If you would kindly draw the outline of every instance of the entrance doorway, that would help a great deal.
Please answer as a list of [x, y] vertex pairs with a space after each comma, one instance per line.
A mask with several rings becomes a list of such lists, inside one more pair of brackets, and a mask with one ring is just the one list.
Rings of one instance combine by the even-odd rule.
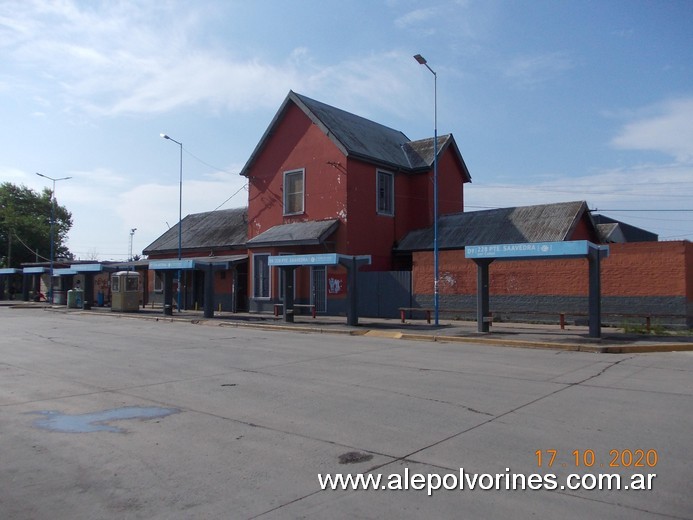
[[327, 301], [326, 278], [326, 266], [312, 266], [311, 271], [311, 304], [315, 306], [316, 312], [321, 313], [327, 313]]

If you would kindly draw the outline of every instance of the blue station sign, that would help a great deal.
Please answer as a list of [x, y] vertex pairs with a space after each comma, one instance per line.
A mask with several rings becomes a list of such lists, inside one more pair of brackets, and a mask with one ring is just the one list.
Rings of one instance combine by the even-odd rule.
[[46, 273], [50, 271], [50, 269], [43, 267], [27, 267], [23, 268], [23, 274], [41, 274]]
[[179, 260], [153, 260], [149, 262], [149, 269], [154, 270], [185, 270], [194, 269], [195, 265], [195, 261], [191, 259], [183, 259]]
[[269, 266], [292, 266], [315, 265], [338, 265], [340, 255], [333, 253], [325, 253], [321, 254], [289, 255], [269, 256], [268, 263]]
[[608, 254], [608, 247], [601, 247], [588, 241], [576, 241], [542, 242], [530, 243], [504, 244], [474, 245], [465, 247], [465, 257], [470, 259], [481, 258], [505, 259], [524, 258], [583, 258], [589, 255], [591, 250], [599, 250]]

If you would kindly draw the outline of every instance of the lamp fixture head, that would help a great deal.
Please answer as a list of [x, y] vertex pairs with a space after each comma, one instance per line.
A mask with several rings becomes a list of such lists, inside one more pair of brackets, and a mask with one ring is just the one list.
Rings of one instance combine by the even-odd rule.
[[427, 60], [420, 54], [416, 54], [415, 56], [414, 54], [414, 59], [420, 64], [424, 65], [427, 64]]

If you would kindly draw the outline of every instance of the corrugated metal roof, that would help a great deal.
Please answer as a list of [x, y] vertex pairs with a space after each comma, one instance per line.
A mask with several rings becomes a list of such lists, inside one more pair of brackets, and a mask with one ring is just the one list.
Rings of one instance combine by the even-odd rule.
[[[569, 239], [582, 215], [587, 211], [587, 204], [583, 201], [466, 212], [442, 216], [438, 219], [438, 249], [460, 249], [468, 245], [515, 243], [553, 241], [561, 241]], [[433, 249], [434, 231], [432, 227], [411, 231], [402, 239], [395, 250], [401, 252]]]
[[[182, 237], [182, 249], [186, 250], [195, 249], [225, 249], [244, 248], [247, 238], [247, 229], [248, 225], [247, 208], [233, 208], [233, 209], [213, 211], [188, 215], [182, 221], [181, 233]], [[142, 251], [145, 255], [175, 251], [178, 249], [178, 226], [174, 225]]]
[[[326, 134], [345, 156], [353, 157], [384, 166], [408, 172], [425, 171], [429, 170], [433, 162], [433, 137], [413, 142], [402, 132], [348, 112], [290, 91], [288, 95], [244, 167], [240, 174], [247, 176], [257, 156], [263, 148], [266, 140], [272, 133], [274, 127], [283, 116], [289, 103], [294, 103]], [[438, 137], [438, 154], [455, 142], [452, 133]], [[457, 155], [467, 181], [472, 180], [455, 143], [453, 150]]]
[[332, 219], [328, 220], [299, 222], [279, 225], [273, 227], [248, 241], [246, 246], [250, 247], [262, 247], [271, 246], [276, 247], [292, 245], [296, 246], [301, 245], [317, 245], [323, 243], [337, 228], [339, 224], [339, 219]]

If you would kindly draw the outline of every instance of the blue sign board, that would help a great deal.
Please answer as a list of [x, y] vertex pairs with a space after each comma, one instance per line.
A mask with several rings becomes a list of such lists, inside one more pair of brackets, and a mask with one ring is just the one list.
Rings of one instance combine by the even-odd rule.
[[[603, 248], [583, 239], [582, 241], [541, 242], [531, 243], [505, 244], [474, 245], [465, 247], [465, 257], [470, 259], [479, 258], [508, 259], [523, 258], [582, 258], [589, 255], [590, 249], [601, 250]], [[608, 252], [608, 248], [604, 248], [604, 251]]]
[[195, 265], [195, 261], [191, 259], [184, 259], [180, 260], [155, 260], [149, 262], [149, 269], [154, 270], [179, 270], [194, 269]]
[[27, 267], [23, 269], [23, 274], [41, 274], [51, 271], [47, 268], [43, 267]]
[[72, 275], [76, 275], [77, 273], [78, 272], [73, 269], [67, 268], [58, 268], [53, 270], [55, 271], [53, 272], [54, 276]]
[[73, 264], [69, 267], [78, 272], [103, 272], [104, 268], [103, 264], [97, 263], [90, 264]]
[[329, 253], [327, 254], [316, 254], [290, 255], [270, 256], [268, 260], [268, 266], [288, 266], [311, 265], [337, 265], [339, 262], [339, 255], [335, 253]]
[[10, 275], [22, 272], [21, 270], [14, 268], [3, 268], [1, 269], [0, 270], [0, 275]]

